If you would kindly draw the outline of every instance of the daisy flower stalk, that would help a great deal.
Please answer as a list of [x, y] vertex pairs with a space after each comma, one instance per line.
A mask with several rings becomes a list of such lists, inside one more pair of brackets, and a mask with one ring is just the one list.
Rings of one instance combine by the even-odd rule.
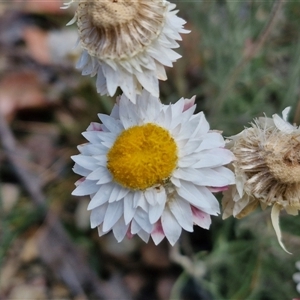
[[[155, 97], [159, 97], [159, 80], [167, 80], [165, 66], [172, 67], [172, 63], [182, 56], [171, 49], [180, 47], [176, 41], [181, 39], [180, 33], [189, 33], [182, 27], [186, 22], [175, 14], [179, 11], [174, 9], [176, 5], [164, 0], [79, 0], [74, 18], [66, 25], [77, 23], [79, 35], [79, 41], [83, 51], [76, 67], [81, 70], [83, 75], [97, 76], [96, 87], [100, 94], [113, 96], [119, 86], [128, 98], [135, 102], [137, 92], [139, 95], [143, 87]], [[75, 1], [71, 0], [63, 8], [68, 8]]]
[[289, 215], [297, 215], [300, 208], [300, 128], [287, 122], [287, 118], [290, 108], [288, 107], [282, 111], [282, 117], [276, 114], [270, 118], [264, 117], [254, 120], [251, 127], [244, 130], [239, 134], [230, 138], [231, 142], [228, 146], [234, 154], [236, 158], [232, 164], [236, 177], [236, 185], [224, 192], [224, 196], [222, 200], [224, 219], [232, 215], [237, 218], [243, 218], [254, 210], [259, 205], [264, 209], [271, 205], [271, 220], [280, 245], [285, 251], [289, 253], [286, 249], [281, 240], [281, 232], [279, 224], [279, 215], [281, 210], [285, 210]]
[[165, 236], [172, 246], [179, 238], [183, 229], [192, 233], [194, 224], [206, 229], [210, 228], [211, 220], [210, 216], [219, 214], [219, 204], [213, 193], [224, 190], [229, 185], [234, 183], [234, 173], [224, 166], [233, 160], [233, 154], [228, 150], [224, 148], [225, 144], [223, 137], [219, 132], [211, 131], [203, 113], [193, 114], [195, 110], [194, 99], [180, 99], [175, 104], [163, 105], [158, 98], [153, 96], [148, 91], [144, 90], [137, 98], [135, 102], [123, 95], [119, 98], [110, 115], [98, 114], [102, 124], [92, 123], [83, 135], [89, 142], [78, 147], [80, 154], [72, 157], [75, 162], [74, 172], [82, 176], [72, 194], [78, 196], [90, 195], [91, 200], [87, 208], [91, 211], [90, 219], [92, 228], [97, 227], [100, 236], [112, 231], [119, 243], [126, 235], [130, 237], [136, 234], [147, 242], [151, 236], [155, 244], [159, 244]]

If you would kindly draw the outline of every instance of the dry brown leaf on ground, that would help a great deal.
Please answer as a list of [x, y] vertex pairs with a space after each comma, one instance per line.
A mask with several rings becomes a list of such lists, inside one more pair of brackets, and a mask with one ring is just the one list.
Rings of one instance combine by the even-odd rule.
[[23, 32], [23, 36], [26, 44], [27, 45], [27, 49], [29, 56], [31, 56], [38, 62], [42, 64], [50, 64], [50, 56], [48, 44], [47, 42], [48, 32], [36, 27], [29, 26], [24, 28]]
[[20, 71], [5, 75], [0, 82], [0, 113], [5, 116], [8, 120], [12, 119], [17, 110], [27, 108], [39, 107], [48, 106], [49, 104], [44, 94], [42, 85], [41, 80], [36, 72], [30, 71]]
[[65, 66], [71, 65], [75, 65], [75, 62], [79, 56], [80, 51], [80, 47], [75, 48], [77, 37], [77, 31], [74, 29], [56, 30], [46, 31], [36, 27], [29, 26], [23, 29], [23, 37], [26, 44], [27, 48], [28, 55], [41, 64], [49, 65], [50, 64], [58, 65], [59, 64]]
[[59, 14], [61, 14], [65, 13], [61, 10], [62, 2], [64, 1], [58, 0], [50, 1], [46, 1], [26, 0], [11, 0], [9, 4], [10, 8], [12, 6], [16, 9], [22, 9], [23, 11], [35, 13]]

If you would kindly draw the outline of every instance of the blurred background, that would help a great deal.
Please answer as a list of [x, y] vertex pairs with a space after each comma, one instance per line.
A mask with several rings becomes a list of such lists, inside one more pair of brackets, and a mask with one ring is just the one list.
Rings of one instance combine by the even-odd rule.
[[[13, 0], [0, 2], [0, 243], [0, 299], [102, 299], [165, 300], [169, 299], [196, 300], [221, 300], [230, 299], [277, 300], [298, 298], [292, 276], [296, 271], [295, 262], [300, 259], [300, 217], [282, 214], [280, 221], [285, 245], [294, 255], [287, 255], [279, 246], [270, 221], [270, 210], [258, 210], [242, 220], [214, 217], [210, 231], [195, 227], [195, 233], [185, 233], [176, 247], [171, 249], [165, 240], [157, 247], [150, 241], [147, 245], [137, 237], [118, 244], [111, 234], [99, 238], [96, 230], [91, 230], [89, 225], [88, 198], [71, 196], [75, 181], [80, 178], [72, 172], [73, 163], [69, 157], [78, 153], [76, 146], [85, 142], [81, 134], [92, 121], [97, 121], [97, 112], [109, 113], [115, 100], [97, 95], [95, 88], [95, 78], [81, 76], [74, 66], [80, 52], [80, 47], [74, 47], [77, 38], [76, 25], [64, 26], [74, 15], [74, 7], [61, 11], [62, 1], [37, 1]], [[196, 95], [198, 111], [204, 111], [212, 129], [222, 130], [225, 137], [238, 133], [255, 117], [280, 113], [287, 106], [292, 106], [291, 122], [300, 123], [300, 21], [300, 5], [298, 1], [249, 0], [237, 1], [198, 1], [176, 1], [181, 17], [188, 21], [186, 27], [193, 32], [183, 37], [179, 51], [183, 57], [167, 70], [168, 81], [160, 83], [161, 100], [166, 103], [174, 102], [180, 98]]]

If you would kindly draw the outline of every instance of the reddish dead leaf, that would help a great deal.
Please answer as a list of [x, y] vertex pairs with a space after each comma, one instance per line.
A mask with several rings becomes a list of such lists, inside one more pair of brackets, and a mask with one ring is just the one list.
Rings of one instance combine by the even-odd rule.
[[124, 278], [124, 281], [126, 285], [131, 292], [133, 296], [137, 296], [140, 291], [146, 283], [146, 278], [142, 276], [141, 275], [140, 273], [136, 272], [130, 272], [132, 273], [128, 273]]
[[28, 54], [41, 64], [49, 64], [50, 62], [50, 56], [48, 44], [47, 42], [48, 32], [47, 32], [36, 27], [25, 27], [24, 31], [23, 32], [23, 36], [27, 46]]
[[0, 113], [4, 115], [8, 120], [12, 119], [17, 110], [27, 108], [41, 107], [46, 106], [49, 104], [45, 98], [42, 88], [42, 84], [36, 73], [29, 71], [20, 71], [22, 72], [13, 73], [6, 75], [0, 82]]
[[170, 261], [168, 256], [168, 252], [167, 248], [164, 248], [163, 245], [157, 246], [151, 241], [150, 240], [148, 244], [144, 244], [141, 250], [142, 259], [145, 264], [155, 268], [157, 268], [161, 269], [166, 268], [170, 266]]
[[172, 276], [167, 277], [167, 276], [159, 279], [157, 286], [157, 294], [159, 299], [162, 300], [166, 300], [170, 299], [170, 295], [175, 283], [175, 280], [177, 279], [170, 277]]
[[65, 13], [59, 8], [63, 5], [62, 4], [63, 1], [58, 0], [56, 1], [46, 1], [26, 0], [21, 1], [19, 0], [13, 0], [11, 4], [9, 5], [13, 4], [20, 9], [20, 8], [25, 11], [29, 12], [38, 13], [61, 14]]

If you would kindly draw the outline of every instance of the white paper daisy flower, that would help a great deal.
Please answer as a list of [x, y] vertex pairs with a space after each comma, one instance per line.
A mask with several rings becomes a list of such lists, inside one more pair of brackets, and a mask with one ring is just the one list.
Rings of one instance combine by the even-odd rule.
[[242, 218], [250, 213], [260, 204], [262, 208], [272, 207], [271, 218], [278, 240], [282, 248], [288, 252], [285, 248], [281, 240], [281, 233], [279, 225], [279, 214], [281, 210], [285, 210], [288, 214], [297, 215], [300, 207], [300, 128], [289, 123], [287, 119], [290, 108], [286, 108], [283, 112], [281, 117], [275, 113], [272, 118], [263, 117], [255, 120], [251, 127], [244, 130], [238, 135], [231, 137], [232, 141], [229, 147], [237, 159], [233, 162], [233, 166], [236, 177], [236, 185], [224, 192], [224, 197], [222, 201], [223, 207], [223, 219], [232, 215], [237, 218]]
[[[154, 97], [159, 97], [159, 87], [158, 80], [167, 80], [164, 66], [172, 67], [172, 63], [182, 56], [171, 49], [180, 47], [176, 41], [181, 39], [180, 33], [189, 33], [182, 27], [186, 22], [177, 16], [176, 5], [164, 0], [79, 0], [75, 16], [68, 24], [77, 23], [79, 34], [79, 39], [83, 52], [76, 66], [81, 70], [83, 75], [98, 75], [96, 84], [98, 92], [102, 95], [107, 94], [111, 96], [115, 94], [117, 87], [120, 87], [125, 95], [132, 100], [136, 100], [136, 93], [140, 94], [142, 87], [151, 93]], [[68, 8], [74, 1], [70, 1], [62, 8]]]
[[124, 94], [114, 107], [110, 116], [103, 114], [98, 115], [103, 124], [94, 123], [82, 134], [90, 142], [78, 147], [81, 154], [71, 157], [75, 161], [74, 172], [84, 177], [80, 180], [73, 194], [77, 196], [90, 195], [91, 199], [88, 208], [91, 212], [91, 228], [98, 227], [99, 235], [105, 234], [112, 230], [117, 240], [121, 241], [127, 233], [128, 237], [137, 234], [146, 242], [151, 237], [157, 245], [165, 236], [172, 245], [177, 241], [183, 229], [192, 233], [194, 224], [208, 229], [211, 222], [210, 215], [217, 215], [219, 211], [219, 204], [212, 192], [223, 190], [230, 184], [234, 184], [234, 174], [224, 166], [232, 161], [233, 155], [230, 151], [224, 148], [225, 143], [221, 134], [210, 130], [203, 112], [193, 115], [195, 110], [194, 99], [181, 99], [175, 104], [163, 105], [159, 100], [144, 90], [134, 105]]

